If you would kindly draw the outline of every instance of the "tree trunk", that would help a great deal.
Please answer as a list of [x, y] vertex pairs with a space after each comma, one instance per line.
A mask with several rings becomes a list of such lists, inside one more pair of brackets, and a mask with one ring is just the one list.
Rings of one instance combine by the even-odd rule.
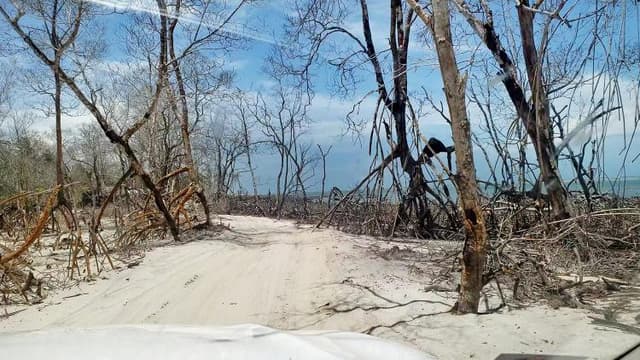
[[[452, 132], [456, 154], [456, 163], [457, 173], [455, 178], [458, 189], [458, 199], [462, 212], [466, 236], [463, 252], [461, 281], [459, 296], [455, 310], [459, 313], [477, 313], [480, 299], [480, 294], [483, 284], [482, 280], [486, 259], [487, 236], [484, 219], [479, 201], [472, 147], [471, 136], [465, 101], [466, 77], [461, 77], [458, 70], [452, 40], [448, 0], [432, 0], [434, 14], [433, 19], [433, 34], [445, 89], [445, 93], [450, 114]], [[413, 6], [417, 8], [416, 1], [410, 0]], [[427, 19], [421, 15], [422, 20]]]
[[[181, 133], [185, 155], [186, 166], [189, 167], [189, 175], [192, 185], [195, 186], [195, 193], [199, 200], [203, 208], [205, 215], [205, 223], [207, 226], [211, 224], [211, 217], [207, 199], [199, 179], [197, 167], [193, 159], [189, 125], [189, 113], [184, 82], [179, 61], [176, 57], [174, 46], [174, 37], [175, 27], [177, 26], [181, 3], [181, 0], [177, 0], [176, 5], [176, 16], [171, 22], [168, 35], [168, 48], [169, 58], [172, 65], [175, 76], [178, 89], [181, 108], [181, 112], [177, 113], [177, 105], [175, 115], [180, 118], [180, 123]], [[167, 91], [173, 92], [167, 80]], [[169, 96], [173, 99], [173, 93]], [[166, 11], [166, 6], [162, 10]]]
[[323, 204], [324, 197], [325, 193], [326, 177], [326, 159], [328, 155], [332, 148], [330, 145], [326, 152], [324, 151], [323, 150], [320, 144], [317, 144], [321, 157], [322, 163], [322, 168], [321, 189], [320, 204]]
[[247, 162], [249, 169], [250, 174], [253, 188], [254, 200], [257, 205], [258, 195], [257, 182], [255, 174], [255, 171], [253, 167], [251, 153], [250, 144], [250, 140], [248, 128], [246, 121], [245, 115], [242, 115], [243, 138], [245, 150], [246, 152]]
[[[417, 220], [416, 233], [421, 236], [428, 235], [430, 229], [424, 225], [426, 219], [430, 219], [430, 214], [428, 206], [419, 206], [419, 198], [429, 191], [428, 187], [424, 180], [423, 172], [421, 166], [412, 155], [408, 145], [406, 123], [407, 91], [407, 56], [410, 37], [410, 29], [413, 14], [410, 10], [405, 20], [401, 0], [390, 0], [390, 15], [389, 34], [390, 48], [393, 61], [393, 98], [389, 95], [384, 78], [382, 68], [379, 62], [373, 40], [369, 18], [367, 0], [360, 0], [365, 48], [374, 71], [377, 84], [379, 97], [392, 116], [395, 133], [395, 143], [391, 153], [392, 160], [400, 159], [403, 171], [408, 175], [410, 179], [408, 191], [399, 207], [398, 218], [405, 223], [409, 221], [408, 211], [415, 206]], [[392, 136], [389, 127], [385, 122], [386, 135], [390, 140]]]
[[550, 199], [554, 219], [563, 219], [570, 216], [566, 192], [558, 171], [553, 138], [553, 129], [550, 119], [550, 109], [542, 73], [542, 64], [535, 44], [533, 24], [533, 12], [525, 8], [530, 6], [528, 0], [523, 0], [516, 6], [518, 14], [523, 52], [530, 87], [533, 95], [533, 112], [528, 120], [530, 124], [535, 124], [535, 135], [532, 139], [540, 167], [541, 175]]
[[533, 93], [531, 105], [527, 99], [523, 89], [517, 79], [515, 66], [509, 55], [502, 45], [493, 25], [493, 16], [489, 13], [485, 14], [487, 21], [482, 23], [463, 0], [454, 0], [455, 5], [491, 52], [502, 71], [502, 81], [521, 121], [525, 128], [534, 146], [542, 178], [552, 203], [554, 218], [562, 219], [570, 216], [566, 193], [558, 172], [557, 167], [549, 111], [549, 106], [542, 76], [542, 68], [535, 44], [533, 28], [533, 15], [530, 9], [525, 9], [522, 5], [528, 6], [528, 1], [524, 1], [517, 6], [520, 25], [523, 53], [526, 65], [529, 83]]
[[99, 199], [102, 195], [102, 178], [101, 176], [97, 158], [94, 157], [93, 162], [93, 174], [96, 184], [95, 190], [95, 194]]
[[[59, 73], [60, 63], [61, 60], [59, 55], [56, 51], [53, 70], [55, 87], [54, 94], [55, 128], [56, 146], [56, 185], [60, 187], [60, 191], [57, 192], [57, 201], [55, 209], [60, 209], [65, 220], [65, 223], [68, 229], [75, 229], [76, 225], [74, 216], [73, 216], [71, 204], [67, 199], [65, 195], [64, 182], [64, 173], [63, 144], [61, 124], [62, 108], [61, 100], [62, 84]], [[55, 36], [55, 30], [54, 32], [52, 36]]]
[[[54, 70], [55, 86], [54, 102], [55, 112], [55, 125], [56, 147], [56, 185], [64, 185], [64, 174], [63, 149], [61, 123], [61, 90], [62, 86], [57, 69]], [[57, 59], [55, 67], [58, 69], [59, 59]], [[59, 198], [62, 193], [64, 191], [59, 191]]]

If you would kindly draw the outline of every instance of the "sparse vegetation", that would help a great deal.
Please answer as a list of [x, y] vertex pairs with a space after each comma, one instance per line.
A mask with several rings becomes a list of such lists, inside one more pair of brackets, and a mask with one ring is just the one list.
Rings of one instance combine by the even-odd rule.
[[[39, 303], [61, 281], [93, 280], [106, 269], [127, 266], [126, 256], [168, 235], [177, 243], [186, 231], [212, 231], [218, 213], [293, 219], [319, 227], [330, 226], [346, 232], [409, 241], [449, 240], [457, 243], [456, 253], [442, 253], [442, 261], [452, 261], [450, 279], [461, 273], [456, 311], [477, 314], [484, 289], [493, 288], [505, 306], [548, 299], [561, 306], [593, 308], [587, 297], [598, 297], [633, 283], [640, 268], [640, 204], [624, 191], [637, 150], [634, 143], [640, 118], [638, 40], [624, 30], [638, 20], [637, 2], [523, 1], [442, 1], [392, 0], [383, 9], [366, 0], [295, 0], [279, 34], [262, 65], [266, 86], [256, 88], [242, 83], [225, 63], [263, 38], [236, 29], [242, 10], [261, 5], [251, 1], [235, 2], [162, 0], [136, 11], [115, 11], [101, 2], [75, 0], [0, 2], [3, 66], [19, 58], [28, 60], [0, 74], [0, 294], [2, 303]], [[314, 123], [324, 118], [343, 118], [347, 130], [365, 145], [345, 152], [330, 141], [321, 144]], [[329, 77], [332, 93], [353, 100], [347, 113], [319, 114], [313, 110], [317, 92], [325, 86], [317, 71]], [[365, 173], [350, 172], [348, 185], [330, 182], [335, 163], [346, 162], [365, 152], [372, 163]], [[109, 35], [104, 22], [117, 17], [125, 26], [120, 38]], [[612, 150], [607, 141], [614, 128], [620, 128], [618, 146]], [[439, 126], [452, 136], [443, 138], [432, 130]], [[40, 129], [35, 123], [54, 129], [54, 136]], [[39, 260], [47, 256], [57, 259], [52, 265]], [[121, 52], [116, 60], [108, 52]]]

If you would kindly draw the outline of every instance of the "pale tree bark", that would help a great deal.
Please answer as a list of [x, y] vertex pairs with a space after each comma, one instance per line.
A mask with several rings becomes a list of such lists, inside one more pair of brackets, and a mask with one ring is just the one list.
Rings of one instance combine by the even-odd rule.
[[[54, 54], [52, 71], [54, 76], [54, 105], [56, 149], [56, 185], [61, 186], [62, 190], [58, 192], [58, 198], [54, 209], [60, 209], [62, 213], [68, 228], [73, 229], [77, 226], [75, 218], [73, 215], [72, 204], [66, 197], [64, 188], [65, 174], [63, 152], [62, 123], [62, 82], [60, 78], [59, 72], [63, 56], [66, 50], [76, 41], [79, 31], [81, 23], [86, 11], [86, 4], [82, 1], [77, 4], [77, 8], [72, 21], [67, 29], [59, 29], [60, 24], [59, 16], [65, 16], [64, 12], [66, 4], [62, 3], [58, 0], [54, 0], [50, 5], [51, 13], [47, 15], [47, 4], [43, 3], [38, 6], [41, 12], [43, 20], [48, 28], [49, 42]], [[63, 34], [60, 35], [58, 29]]]
[[[18, 9], [16, 17], [12, 17], [4, 6], [0, 5], [0, 14], [41, 61], [53, 71], [57, 71], [61, 80], [75, 95], [80, 102], [89, 110], [111, 142], [120, 146], [129, 161], [131, 168], [153, 195], [156, 206], [163, 215], [174, 240], [179, 241], [179, 231], [176, 223], [165, 203], [160, 192], [151, 177], [145, 170], [129, 143], [129, 139], [144, 125], [155, 111], [162, 91], [162, 85], [167, 66], [167, 42], [166, 35], [167, 19], [166, 15], [161, 14], [160, 49], [158, 76], [155, 93], [147, 110], [144, 115], [122, 134], [118, 134], [111, 126], [106, 117], [98, 107], [94, 94], [86, 95], [73, 78], [60, 67], [56, 68], [55, 61], [51, 59], [43, 52], [18, 22], [24, 14]], [[160, 3], [164, 0], [156, 0]]]
[[433, 18], [428, 17], [418, 5], [415, 0], [407, 0], [426, 25], [431, 28], [435, 43], [449, 111], [454, 144], [456, 151], [456, 173], [455, 177], [458, 193], [458, 200], [464, 221], [465, 235], [465, 242], [463, 250], [462, 270], [459, 297], [455, 309], [459, 313], [477, 313], [480, 299], [480, 294], [483, 284], [483, 275], [486, 259], [487, 235], [484, 219], [479, 200], [470, 128], [465, 102], [466, 76], [461, 76], [458, 69], [452, 41], [448, 0], [432, 0]]
[[[169, 58], [175, 78], [178, 90], [180, 109], [179, 111], [168, 80], [166, 86], [176, 116], [180, 119], [180, 125], [181, 133], [185, 155], [185, 164], [189, 169], [189, 176], [191, 183], [195, 188], [195, 193], [199, 200], [203, 208], [205, 215], [205, 225], [211, 225], [211, 220], [210, 211], [205, 193], [199, 178], [197, 166], [193, 158], [193, 154], [190, 133], [189, 110], [185, 86], [180, 64], [180, 59], [176, 58], [175, 47], [175, 30], [179, 19], [182, 1], [177, 0], [175, 7], [175, 15], [169, 25], [167, 38]], [[167, 12], [166, 5], [164, 2], [159, 2], [159, 6], [164, 6], [161, 11]]]
[[[185, 58], [196, 53], [199, 48], [215, 42], [220, 37], [228, 37], [223, 29], [249, 0], [240, 0], [229, 14], [213, 29], [207, 27], [208, 31], [203, 31], [204, 27], [198, 26], [195, 31], [186, 33], [176, 41], [176, 29], [180, 19], [183, 8], [191, 6], [188, 2], [184, 5], [182, 0], [176, 0], [174, 4], [168, 4], [164, 0], [157, 2], [161, 13], [168, 14], [168, 9], [173, 8], [167, 36], [169, 61], [174, 76], [178, 94], [177, 102], [167, 78], [167, 90], [175, 116], [179, 118], [181, 134], [185, 155], [185, 164], [189, 169], [190, 182], [195, 189], [195, 193], [205, 212], [206, 225], [210, 225], [211, 219], [209, 206], [193, 155], [193, 146], [191, 140], [191, 129], [193, 125], [190, 120], [189, 105], [187, 101], [187, 87], [182, 62]], [[213, 1], [204, 1], [199, 9], [203, 12], [199, 16], [204, 18], [206, 13], [217, 3]], [[179, 53], [176, 52], [177, 44], [184, 43], [183, 39], [190, 39]], [[187, 13], [195, 8], [191, 7], [186, 9]]]
[[54, 209], [61, 209], [64, 218], [68, 229], [75, 229], [76, 225], [75, 217], [74, 217], [71, 203], [67, 198], [63, 187], [65, 175], [63, 154], [62, 121], [62, 83], [59, 75], [60, 57], [57, 50], [54, 62], [54, 80], [55, 84], [54, 97], [55, 125], [56, 151], [56, 185], [62, 187], [57, 194], [57, 202]]
[[244, 144], [247, 160], [247, 165], [249, 169], [250, 174], [253, 188], [254, 200], [257, 205], [258, 195], [257, 180], [253, 166], [251, 152], [251, 148], [249, 131], [247, 122], [246, 109], [241, 105], [237, 108], [240, 113], [240, 117], [242, 126], [243, 146]]
[[325, 193], [326, 177], [327, 174], [326, 169], [326, 159], [330, 152], [333, 146], [333, 145], [329, 146], [326, 150], [323, 150], [320, 144], [317, 144], [317, 145], [320, 155], [322, 163], [322, 170], [321, 187], [321, 191], [320, 202], [322, 205]]

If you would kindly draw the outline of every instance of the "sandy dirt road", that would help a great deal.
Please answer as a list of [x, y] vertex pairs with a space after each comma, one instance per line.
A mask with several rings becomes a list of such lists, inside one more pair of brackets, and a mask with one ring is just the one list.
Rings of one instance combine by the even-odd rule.
[[[0, 321], [0, 332], [29, 330], [56, 327], [96, 326], [118, 324], [161, 324], [224, 325], [252, 323], [283, 329], [330, 329], [363, 332], [409, 344], [442, 359], [492, 359], [502, 352], [554, 353], [592, 356], [607, 359], [640, 340], [639, 334], [592, 324], [591, 314], [578, 310], [537, 307], [480, 316], [457, 316], [446, 313], [455, 300], [455, 293], [425, 291], [436, 271], [418, 257], [411, 260], [394, 258], [392, 253], [409, 249], [426, 258], [436, 247], [423, 242], [401, 245], [384, 240], [354, 236], [331, 230], [312, 231], [309, 227], [299, 227], [292, 222], [261, 218], [228, 216], [221, 219], [232, 228], [221, 234], [199, 232], [184, 236], [188, 243], [162, 246], [149, 251], [141, 263], [134, 267], [103, 273], [104, 279], [78, 285], [50, 295], [44, 303], [26, 308], [9, 308], [1, 311], [22, 311]], [[385, 248], [390, 256], [379, 256]]]

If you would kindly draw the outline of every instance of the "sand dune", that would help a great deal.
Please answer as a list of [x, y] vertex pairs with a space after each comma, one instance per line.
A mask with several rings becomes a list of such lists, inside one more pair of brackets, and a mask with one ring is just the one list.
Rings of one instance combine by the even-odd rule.
[[[199, 232], [185, 236], [188, 243], [162, 246], [149, 251], [140, 265], [103, 274], [108, 278], [72, 287], [51, 295], [44, 302], [0, 321], [0, 332], [65, 327], [96, 326], [124, 324], [227, 325], [251, 323], [289, 330], [335, 330], [365, 332], [411, 345], [440, 359], [492, 359], [504, 352], [553, 353], [590, 356], [603, 359], [610, 358], [640, 340], [638, 334], [593, 324], [589, 313], [581, 310], [561, 309], [555, 310], [541, 306], [489, 315], [456, 316], [446, 313], [454, 301], [454, 293], [425, 291], [439, 268], [428, 266], [429, 254], [440, 250], [445, 244], [422, 242], [403, 244], [365, 237], [358, 237], [331, 230], [318, 230], [297, 226], [292, 222], [261, 218], [228, 216], [221, 220], [232, 228], [221, 234]], [[409, 249], [419, 256], [407, 260], [393, 255]]]

